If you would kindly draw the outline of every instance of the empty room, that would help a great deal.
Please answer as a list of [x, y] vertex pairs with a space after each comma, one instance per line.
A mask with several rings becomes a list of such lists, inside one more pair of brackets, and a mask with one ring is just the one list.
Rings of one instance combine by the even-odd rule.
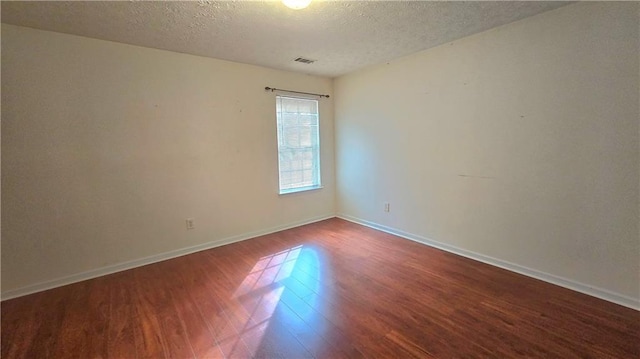
[[1, 1], [1, 358], [640, 358], [640, 2], [466, 1], [197, 1]]

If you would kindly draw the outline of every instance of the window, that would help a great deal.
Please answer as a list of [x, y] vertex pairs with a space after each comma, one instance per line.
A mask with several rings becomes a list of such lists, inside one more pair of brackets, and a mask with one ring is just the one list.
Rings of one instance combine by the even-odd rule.
[[276, 103], [279, 171], [279, 188], [280, 194], [316, 189], [321, 187], [319, 127], [318, 101], [310, 99], [280, 96], [276, 96]]

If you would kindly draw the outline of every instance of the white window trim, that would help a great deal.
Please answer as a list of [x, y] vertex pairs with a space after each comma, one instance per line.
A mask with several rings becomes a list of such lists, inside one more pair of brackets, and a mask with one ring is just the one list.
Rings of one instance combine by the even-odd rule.
[[320, 185], [316, 185], [318, 186], [313, 186], [299, 187], [290, 189], [280, 190], [279, 195], [283, 195], [292, 194], [300, 192], [305, 192], [317, 190], [324, 188], [324, 186]]
[[[317, 112], [318, 122], [318, 143], [317, 141], [318, 152], [317, 167], [318, 175], [317, 179], [319, 184], [308, 186], [283, 189], [280, 186], [280, 178], [281, 174], [280, 165], [280, 149], [279, 136], [277, 142], [278, 166], [278, 195], [285, 195], [318, 190], [324, 188], [322, 184], [322, 161], [320, 153], [321, 152], [320, 115], [320, 104], [317, 98], [309, 96], [276, 95], [276, 103], [279, 98], [284, 98], [308, 100], [314, 100], [318, 102]], [[276, 125], [277, 137], [278, 133], [279, 129], [278, 113], [276, 109]]]

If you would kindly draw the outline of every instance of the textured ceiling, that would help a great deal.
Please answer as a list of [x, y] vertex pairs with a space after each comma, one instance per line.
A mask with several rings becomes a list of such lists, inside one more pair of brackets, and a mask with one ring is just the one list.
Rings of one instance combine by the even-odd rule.
[[[49, 2], [2, 1], [2, 22], [12, 24], [161, 49], [193, 54], [279, 69], [333, 77], [429, 48], [565, 5], [567, 2], [520, 2], [516, 1], [480, 2], [374, 1], [315, 1], [307, 9], [295, 11], [287, 8], [278, 1], [254, 2], [248, 1], [120, 2], [109, 1]], [[315, 60], [314, 64], [303, 64], [292, 61], [299, 56]]]

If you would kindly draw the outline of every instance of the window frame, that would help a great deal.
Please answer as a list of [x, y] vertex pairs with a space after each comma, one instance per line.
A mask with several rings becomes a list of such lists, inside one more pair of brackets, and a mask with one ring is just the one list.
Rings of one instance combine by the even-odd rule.
[[[323, 188], [322, 182], [321, 157], [320, 112], [320, 101], [317, 99], [312, 97], [277, 94], [276, 97], [276, 123], [278, 166], [278, 195], [284, 195], [317, 190]], [[281, 133], [283, 129], [279, 102], [283, 99], [314, 101], [316, 102], [316, 122], [317, 126], [316, 137], [317, 135], [315, 149], [313, 145], [309, 146], [313, 155], [315, 153], [312, 159], [316, 164], [312, 167], [317, 174], [312, 174], [312, 184], [309, 185], [283, 189], [282, 186], [282, 173], [281, 152], [283, 148], [281, 138]], [[313, 180], [317, 178], [317, 182]]]

